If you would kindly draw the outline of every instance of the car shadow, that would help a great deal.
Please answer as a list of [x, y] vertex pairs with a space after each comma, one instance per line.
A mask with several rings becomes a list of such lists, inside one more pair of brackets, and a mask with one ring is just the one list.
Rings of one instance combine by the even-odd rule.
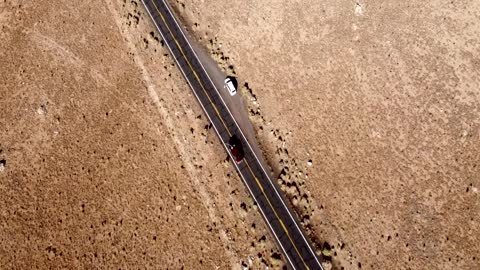
[[236, 90], [237, 88], [238, 90], [238, 82], [236, 78], [237, 77], [230, 76], [225, 77], [229, 79], [232, 81], [232, 82]]

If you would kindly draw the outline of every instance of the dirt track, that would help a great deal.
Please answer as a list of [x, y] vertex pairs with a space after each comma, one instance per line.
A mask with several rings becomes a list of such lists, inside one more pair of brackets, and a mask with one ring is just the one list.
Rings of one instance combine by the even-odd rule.
[[[286, 3], [277, 0], [249, 1], [237, 2], [172, 1], [187, 26], [227, 72], [238, 74], [259, 141], [310, 234], [335, 268], [427, 269], [444, 267], [471, 269], [480, 268], [479, 226], [480, 146], [480, 47], [479, 3], [393, 1], [388, 4], [344, 1], [308, 1]], [[219, 269], [240, 268], [242, 263], [255, 269], [280, 266], [278, 251], [246, 191], [226, 157], [183, 78], [160, 41], [138, 1], [105, 1], [89, 2], [6, 1], [0, 4], [0, 139], [0, 265], [10, 268], [88, 267], [98, 266], [130, 268], [144, 265], [151, 268]]]

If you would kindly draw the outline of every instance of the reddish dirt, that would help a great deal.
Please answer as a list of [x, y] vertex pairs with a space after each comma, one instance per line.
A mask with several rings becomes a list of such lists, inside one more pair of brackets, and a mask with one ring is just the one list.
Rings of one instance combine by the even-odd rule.
[[480, 152], [480, 48], [479, 3], [398, 1], [372, 3], [364, 1], [303, 1], [290, 3], [276, 0], [231, 2], [219, 1], [205, 3], [191, 0], [176, 1], [177, 8], [195, 34], [228, 73], [235, 72], [241, 81], [260, 143], [285, 190], [311, 236], [335, 268], [419, 269], [448, 268], [476, 269], [480, 267], [479, 222]]
[[136, 267], [182, 269], [239, 269], [244, 265], [256, 267], [281, 265], [277, 248], [270, 238], [259, 214], [217, 140], [194, 97], [155, 31], [138, 1], [106, 1], [83, 3], [38, 1], [34, 2], [11, 1], [0, 4], [1, 43], [0, 48], [0, 106], [3, 110], [0, 122], [0, 264], [5, 268], [89, 268], [101, 266], [131, 269]]
[[[306, 1], [286, 3], [277, 0], [232, 2], [183, 0], [171, 2], [187, 27], [226, 72], [237, 75], [261, 147], [287, 195], [329, 268], [431, 269], [442, 268], [480, 269], [479, 223], [480, 153], [480, 74], [479, 25], [480, 3], [394, 1], [383, 3], [340, 1]], [[109, 0], [93, 2], [3, 1], [0, 10], [0, 142], [0, 265], [10, 268], [90, 268], [100, 265], [123, 268], [226, 269], [282, 267], [281, 256], [258, 212], [192, 94], [161, 41], [139, 1]]]

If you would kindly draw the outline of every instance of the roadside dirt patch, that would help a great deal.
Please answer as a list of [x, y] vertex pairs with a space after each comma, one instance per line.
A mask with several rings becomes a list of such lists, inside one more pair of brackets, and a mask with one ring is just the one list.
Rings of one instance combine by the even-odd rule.
[[139, 1], [121, 1], [58, 3], [14, 1], [0, 4], [2, 29], [0, 87], [0, 107], [5, 108], [0, 119], [0, 188], [1, 192], [0, 211], [0, 264], [8, 268], [57, 267], [91, 268], [100, 265], [131, 268], [140, 266], [155, 269], [160, 265], [176, 269], [239, 269], [243, 266], [257, 268], [283, 264], [269, 258], [277, 258], [278, 252], [257, 210], [222, 149], [194, 97], [168, 53]]
[[[413, 1], [396, 1], [388, 4], [344, 1], [309, 1], [290, 3], [279, 1], [210, 2], [206, 4], [184, 0], [180, 11], [199, 39], [226, 71], [232, 66], [240, 81], [246, 82], [243, 89], [261, 146], [300, 218], [309, 216], [305, 226], [316, 241], [320, 253], [331, 258], [333, 268], [421, 268], [454, 267], [469, 269], [479, 268], [478, 226], [480, 162], [480, 110], [478, 48], [479, 25], [475, 16], [480, 12], [479, 3], [464, 4], [436, 1], [421, 4]], [[302, 204], [303, 193], [309, 197]]]
[[[228, 75], [238, 75], [257, 137], [279, 183], [329, 268], [341, 269], [378, 268], [448, 268], [479, 269], [479, 251], [480, 121], [479, 3], [395, 1], [387, 4], [358, 1], [309, 1], [286, 3], [279, 0], [230, 2], [170, 1], [188, 27]], [[0, 264], [8, 268], [57, 267], [91, 268], [97, 265], [156, 268], [158, 264], [177, 269], [282, 268], [281, 256], [260, 215], [222, 149], [194, 97], [143, 10], [139, 0], [89, 2], [8, 1], [0, 4], [0, 107], [4, 109], [0, 121]]]

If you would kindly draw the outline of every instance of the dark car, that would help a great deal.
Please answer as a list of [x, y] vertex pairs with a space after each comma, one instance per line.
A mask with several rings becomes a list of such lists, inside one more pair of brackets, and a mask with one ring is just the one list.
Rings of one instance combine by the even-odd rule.
[[242, 144], [240, 140], [234, 134], [229, 140], [228, 146], [229, 146], [232, 156], [233, 156], [236, 163], [240, 163], [244, 158], [244, 152]]

